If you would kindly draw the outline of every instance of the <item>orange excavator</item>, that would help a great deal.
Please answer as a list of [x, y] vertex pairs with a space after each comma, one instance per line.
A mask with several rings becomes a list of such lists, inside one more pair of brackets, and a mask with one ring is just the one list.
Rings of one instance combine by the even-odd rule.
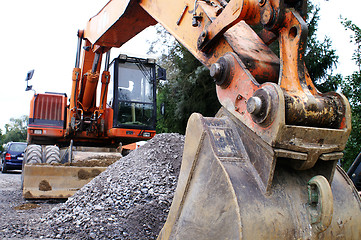
[[[53, 93], [35, 94], [30, 105], [28, 132], [28, 144], [55, 144], [59, 147], [68, 146], [72, 139], [74, 145], [87, 146], [103, 146], [118, 147], [120, 143], [126, 144], [149, 139], [155, 135], [156, 112], [156, 68], [155, 59], [145, 59], [121, 55], [110, 64], [108, 50], [104, 70], [101, 79], [101, 90], [99, 106], [96, 106], [96, 94], [101, 58], [101, 54], [94, 54], [86, 45], [82, 68], [75, 67], [73, 74], [73, 84], [68, 106], [66, 94]], [[81, 42], [83, 38], [80, 34], [78, 52], [80, 52]], [[94, 59], [93, 65], [88, 67], [90, 59]], [[76, 66], [79, 66], [78, 54]], [[106, 101], [110, 95], [110, 102]], [[111, 86], [108, 95], [109, 83]]]
[[[305, 20], [307, 12], [307, 0], [112, 0], [90, 21], [81, 36], [86, 39], [91, 51], [86, 53], [95, 58], [113, 47], [119, 47], [146, 27], [159, 23], [193, 54], [200, 61], [208, 67], [216, 85], [217, 95], [222, 107], [215, 117], [204, 117], [196, 113], [191, 116], [188, 123], [181, 170], [176, 190], [168, 218], [157, 239], [361, 239], [361, 201], [357, 191], [346, 173], [337, 165], [351, 130], [350, 106], [346, 98], [340, 93], [320, 93], [313, 84], [303, 60], [308, 29]], [[68, 124], [78, 113], [72, 98]], [[280, 55], [276, 55], [268, 46], [278, 40]], [[75, 67], [73, 81], [77, 87], [77, 76], [85, 73]], [[251, 26], [260, 26], [264, 29], [256, 33]], [[89, 73], [86, 82], [92, 82], [93, 75]]]
[[[86, 39], [87, 44], [84, 51], [83, 64], [82, 68], [76, 67], [73, 73], [73, 84], [68, 106], [67, 94], [54, 93], [34, 94], [30, 106], [28, 133], [28, 146], [25, 152], [23, 170], [23, 194], [25, 198], [67, 198], [89, 181], [95, 176], [106, 169], [105, 167], [63, 166], [74, 159], [74, 153], [94, 151], [93, 157], [102, 152], [120, 152], [128, 144], [152, 138], [155, 134], [156, 114], [156, 84], [158, 77], [156, 70], [160, 73], [165, 74], [165, 70], [157, 67], [155, 59], [131, 57], [121, 54], [109, 64], [109, 50], [107, 53], [104, 70], [101, 79], [101, 86], [100, 103], [96, 106], [96, 93], [101, 54], [93, 53]], [[80, 43], [84, 40], [80, 31], [76, 66], [79, 66], [79, 53], [81, 49]], [[89, 172], [88, 176], [93, 176], [85, 179], [78, 177], [78, 173], [84, 171]], [[93, 65], [89, 64], [89, 58], [94, 58]], [[51, 187], [41, 188], [44, 182]], [[90, 158], [93, 154], [89, 154], [86, 158]], [[122, 157], [118, 153], [118, 158]]]
[[[122, 147], [139, 141], [151, 139], [156, 133], [156, 82], [160, 79], [165, 79], [165, 70], [157, 66], [155, 59], [132, 57], [122, 54], [110, 62], [110, 47], [105, 45], [94, 45], [85, 36], [89, 30], [78, 32], [78, 45], [75, 66], [72, 77], [72, 87], [69, 102], [66, 94], [50, 92], [34, 94], [30, 104], [29, 122], [27, 132], [27, 138], [28, 146], [25, 152], [23, 168], [23, 194], [25, 198], [66, 198], [70, 196], [99, 173], [105, 170], [105, 167], [63, 166], [53, 166], [55, 164], [71, 162], [74, 158], [74, 151], [119, 152]], [[99, 77], [101, 84], [99, 103], [97, 105], [97, 88]], [[101, 63], [103, 53], [105, 56], [104, 70], [100, 78]], [[87, 178], [79, 178], [79, 172], [88, 172]], [[34, 71], [28, 73], [26, 81], [30, 80]], [[32, 86], [28, 85], [26, 90], [32, 90]], [[83, 41], [86, 45], [82, 48]]]

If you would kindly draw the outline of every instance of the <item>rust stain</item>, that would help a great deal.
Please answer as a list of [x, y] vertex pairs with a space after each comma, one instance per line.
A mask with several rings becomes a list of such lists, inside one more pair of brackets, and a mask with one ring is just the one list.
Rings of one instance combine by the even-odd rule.
[[93, 178], [100, 174], [102, 172], [98, 169], [94, 169], [90, 171], [90, 172], [83, 169], [82, 169], [78, 171], [78, 179], [85, 180], [91, 178]]
[[39, 190], [42, 191], [51, 191], [52, 189], [52, 188], [48, 181], [46, 180], [42, 180], [39, 184]]
[[27, 203], [20, 205], [12, 208], [15, 210], [28, 210], [40, 207], [40, 205], [31, 203]]
[[27, 191], [24, 195], [24, 197], [25, 199], [30, 198], [34, 197], [33, 196], [30, 191]]

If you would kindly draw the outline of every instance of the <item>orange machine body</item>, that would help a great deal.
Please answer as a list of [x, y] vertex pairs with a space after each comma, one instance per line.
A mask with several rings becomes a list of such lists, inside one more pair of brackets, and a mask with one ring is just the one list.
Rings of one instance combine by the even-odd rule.
[[66, 95], [50, 93], [44, 94], [38, 94], [34, 95], [31, 101], [30, 107], [28, 131], [28, 142], [32, 142], [34, 138], [39, 139], [45, 136], [52, 139], [63, 139], [65, 130], [66, 110], [66, 103], [67, 99]]
[[[61, 147], [68, 146], [73, 139], [74, 145], [87, 146], [119, 147], [119, 143], [126, 144], [149, 139], [155, 136], [156, 110], [156, 83], [155, 64], [154, 60], [130, 57], [122, 55], [120, 59], [115, 59], [112, 63], [109, 70], [102, 77], [102, 86], [99, 106], [96, 106], [96, 91], [99, 74], [93, 74], [89, 71], [82, 77], [82, 81], [77, 81], [73, 73], [73, 90], [69, 105], [67, 105], [68, 99], [66, 94], [54, 93], [35, 94], [31, 101], [30, 108], [28, 131], [28, 144], [51, 145], [55, 144]], [[108, 95], [111, 96], [107, 103]]]

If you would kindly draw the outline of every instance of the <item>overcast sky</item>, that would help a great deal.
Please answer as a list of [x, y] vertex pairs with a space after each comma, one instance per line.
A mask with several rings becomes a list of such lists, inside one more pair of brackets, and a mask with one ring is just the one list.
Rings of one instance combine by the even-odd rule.
[[[26, 85], [25, 78], [27, 73], [30, 69], [35, 69], [33, 80], [29, 82], [38, 94], [46, 91], [70, 93], [71, 83], [71, 76], [75, 61], [77, 38], [76, 34], [78, 29], [83, 29], [89, 19], [94, 16], [109, 0], [70, 0], [56, 1], [34, 0], [12, 0], [10, 1], [1, 1], [0, 14], [1, 33], [0, 44], [1, 48], [0, 63], [1, 76], [0, 99], [1, 108], [0, 119], [0, 129], [8, 122], [11, 117], [16, 118], [29, 113], [29, 105], [33, 92], [24, 92]], [[339, 66], [336, 71], [347, 76], [358, 68], [350, 61], [354, 47], [349, 42], [349, 35], [340, 24], [339, 16], [347, 17], [361, 27], [361, 19], [359, 15], [360, 0], [331, 0], [327, 2], [319, 0], [321, 9], [321, 19], [319, 23], [319, 36], [329, 35], [339, 56]], [[149, 30], [132, 42], [125, 45], [121, 50], [113, 51], [112, 58], [121, 52], [132, 53], [136, 55], [144, 55], [149, 47], [143, 39], [152, 39], [154, 31]]]

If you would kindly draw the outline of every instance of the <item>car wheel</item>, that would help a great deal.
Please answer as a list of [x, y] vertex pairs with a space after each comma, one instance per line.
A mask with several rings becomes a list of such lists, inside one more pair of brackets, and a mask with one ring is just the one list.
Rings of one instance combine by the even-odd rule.
[[6, 164], [6, 162], [4, 161], [2, 161], [2, 165], [1, 169], [2, 173], [7, 173], [7, 169], [8, 171]]
[[20, 188], [21, 192], [23, 190], [24, 182], [24, 170], [25, 166], [24, 168], [26, 162], [26, 158], [24, 157], [22, 164], [21, 180], [21, 190]]

